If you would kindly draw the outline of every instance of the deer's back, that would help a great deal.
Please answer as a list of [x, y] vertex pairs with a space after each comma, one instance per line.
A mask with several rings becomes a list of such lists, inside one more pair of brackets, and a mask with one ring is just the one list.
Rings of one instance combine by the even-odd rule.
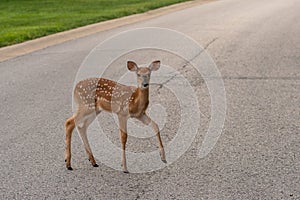
[[87, 107], [91, 109], [104, 110], [117, 113], [122, 112], [128, 112], [128, 105], [130, 101], [132, 95], [136, 88], [131, 86], [127, 86], [108, 79], [102, 78], [90, 78], [79, 82], [76, 86], [74, 92], [75, 102], [80, 106]]

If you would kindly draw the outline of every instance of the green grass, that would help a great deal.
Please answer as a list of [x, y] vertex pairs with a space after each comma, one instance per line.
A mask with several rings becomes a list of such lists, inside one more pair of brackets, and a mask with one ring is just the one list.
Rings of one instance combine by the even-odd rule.
[[172, 4], [182, 2], [188, 0], [116, 0], [47, 0], [0, 0], [0, 47], [6, 46], [22, 42], [55, 33], [90, 24], [124, 16], [137, 13], [141, 13], [153, 9]]

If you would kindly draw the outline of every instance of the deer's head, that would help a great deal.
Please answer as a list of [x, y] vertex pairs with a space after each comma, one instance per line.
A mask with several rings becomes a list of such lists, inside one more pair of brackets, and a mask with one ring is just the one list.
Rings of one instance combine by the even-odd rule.
[[149, 87], [150, 78], [152, 70], [153, 71], [155, 71], [159, 69], [160, 67], [160, 61], [154, 61], [147, 67], [138, 67], [136, 63], [132, 61], [128, 61], [127, 63], [127, 67], [131, 72], [135, 72], [137, 76], [137, 86], [142, 89], [145, 89]]

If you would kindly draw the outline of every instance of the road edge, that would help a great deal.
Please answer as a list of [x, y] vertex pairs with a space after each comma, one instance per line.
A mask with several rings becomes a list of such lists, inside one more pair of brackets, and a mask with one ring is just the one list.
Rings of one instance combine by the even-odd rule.
[[144, 13], [136, 14], [101, 22], [85, 26], [58, 33], [43, 37], [6, 47], [0, 48], [0, 62], [1, 62], [24, 55], [39, 50], [55, 45], [65, 42], [83, 37], [104, 31], [123, 26], [135, 23], [140, 22], [174, 12], [178, 11], [195, 6], [215, 1], [216, 0], [197, 0], [193, 1], [189, 1], [168, 6], [148, 11]]

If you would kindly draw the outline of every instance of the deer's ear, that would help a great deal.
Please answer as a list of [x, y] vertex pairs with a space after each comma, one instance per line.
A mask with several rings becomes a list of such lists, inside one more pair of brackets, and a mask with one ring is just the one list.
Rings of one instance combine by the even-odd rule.
[[160, 61], [154, 61], [150, 64], [149, 68], [151, 71], [155, 71], [159, 69], [160, 67]]
[[127, 67], [129, 71], [137, 71], [138, 69], [138, 67], [136, 63], [132, 61], [127, 61]]

